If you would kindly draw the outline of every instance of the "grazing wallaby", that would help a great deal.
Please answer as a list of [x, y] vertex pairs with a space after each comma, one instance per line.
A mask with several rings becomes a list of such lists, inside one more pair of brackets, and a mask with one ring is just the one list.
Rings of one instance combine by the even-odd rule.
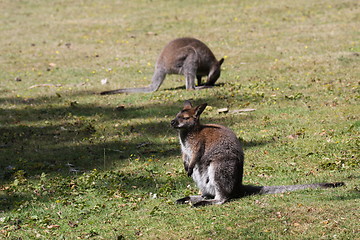
[[276, 186], [255, 186], [242, 184], [244, 155], [242, 147], [240, 142], [234, 133], [229, 129], [221, 125], [213, 124], [202, 125], [199, 121], [199, 117], [206, 107], [206, 103], [195, 107], [188, 101], [186, 101], [184, 107], [171, 122], [172, 127], [178, 128], [184, 166], [188, 176], [191, 176], [201, 191], [203, 195], [193, 196], [189, 196], [177, 200], [176, 203], [186, 203], [190, 202], [194, 207], [212, 204], [222, 204], [231, 199], [254, 194], [264, 194], [279, 193], [309, 188], [326, 188], [342, 186], [344, 182], [328, 183], [321, 183], [298, 185]]
[[[222, 57], [218, 62], [211, 50], [201, 41], [193, 38], [179, 38], [172, 41], [165, 46], [157, 60], [151, 84], [147, 87], [135, 88], [127, 88], [101, 92], [102, 95], [109, 94], [124, 93], [153, 92], [159, 89], [160, 86], [163, 82], [167, 74], [180, 74], [186, 76], [186, 89], [189, 90], [200, 89], [214, 86], [215, 83], [220, 76], [221, 66], [224, 60]], [[207, 81], [203, 86], [200, 79], [204, 76], [207, 76]], [[195, 77], [198, 81], [198, 87], [195, 87]]]

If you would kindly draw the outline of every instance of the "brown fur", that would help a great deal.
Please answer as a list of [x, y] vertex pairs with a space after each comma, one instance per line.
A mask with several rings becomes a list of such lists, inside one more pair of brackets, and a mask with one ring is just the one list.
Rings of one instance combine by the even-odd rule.
[[[102, 95], [107, 94], [125, 93], [144, 92], [152, 92], [158, 90], [165, 79], [167, 74], [178, 74], [186, 76], [186, 89], [189, 90], [200, 89], [214, 86], [215, 83], [220, 76], [221, 70], [221, 66], [224, 60], [223, 57], [221, 60], [217, 61], [211, 50], [202, 42], [194, 38], [178, 38], [168, 43], [164, 48], [158, 58], [150, 86], [137, 88], [127, 88], [101, 92]], [[203, 86], [201, 80], [203, 76], [207, 76], [207, 81]], [[198, 82], [198, 87], [195, 87], [195, 77]]]
[[234, 133], [229, 129], [223, 126], [215, 124], [209, 124], [201, 125], [199, 119], [207, 104], [203, 104], [193, 108], [190, 102], [186, 101], [184, 107], [171, 122], [171, 126], [179, 130], [179, 138], [181, 146], [184, 166], [187, 175], [192, 177], [201, 191], [203, 195], [195, 196], [189, 196], [177, 200], [177, 203], [185, 203], [190, 202], [194, 207], [212, 204], [222, 204], [233, 198], [241, 197], [253, 194], [258, 194], [279, 193], [283, 192], [309, 188], [322, 188], [337, 187], [345, 184], [341, 182], [333, 183], [321, 183], [297, 185], [279, 186], [254, 186], [242, 184], [244, 156], [243, 150], [240, 142]]

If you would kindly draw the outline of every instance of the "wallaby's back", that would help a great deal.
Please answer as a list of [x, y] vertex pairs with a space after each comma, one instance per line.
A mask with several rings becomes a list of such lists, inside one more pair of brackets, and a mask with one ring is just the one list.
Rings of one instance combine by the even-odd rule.
[[[201, 142], [203, 146], [202, 161], [206, 164], [216, 161], [220, 162], [227, 159], [235, 159], [242, 165], [243, 160], [244, 156], [241, 144], [237, 137], [231, 130], [224, 126], [216, 124], [205, 124], [200, 126], [199, 131], [191, 134], [188, 137], [188, 144], [196, 144], [199, 142]], [[196, 137], [191, 135], [196, 133]]]
[[179, 38], [170, 42], [165, 46], [160, 55], [157, 61], [157, 67], [163, 67], [168, 74], [179, 74], [179, 70], [183, 65], [184, 58], [186, 58], [191, 52], [196, 54], [199, 65], [196, 72], [203, 75], [207, 75], [212, 67], [217, 61], [217, 60], [211, 50], [202, 42], [194, 38]]

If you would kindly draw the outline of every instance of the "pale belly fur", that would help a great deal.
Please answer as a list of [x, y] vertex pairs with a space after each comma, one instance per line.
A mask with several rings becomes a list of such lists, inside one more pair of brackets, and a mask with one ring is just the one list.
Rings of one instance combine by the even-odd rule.
[[[215, 184], [214, 180], [214, 176], [215, 172], [213, 167], [212, 164], [206, 169], [205, 168], [201, 174], [199, 170], [198, 164], [196, 164], [193, 170], [192, 176], [191, 176], [195, 182], [197, 186], [201, 191], [203, 195], [210, 195], [215, 196], [216, 194]], [[188, 145], [183, 143], [180, 138], [180, 140], [182, 153], [186, 156], [185, 161], [189, 161], [189, 159], [191, 159], [193, 154], [192, 150]]]
[[202, 175], [199, 171], [199, 169], [197, 165], [195, 165], [192, 176], [193, 180], [194, 180], [198, 187], [201, 191], [203, 195], [210, 195], [215, 196], [216, 191], [215, 187], [214, 178], [214, 169], [212, 165], [210, 163], [210, 166], [202, 172]]

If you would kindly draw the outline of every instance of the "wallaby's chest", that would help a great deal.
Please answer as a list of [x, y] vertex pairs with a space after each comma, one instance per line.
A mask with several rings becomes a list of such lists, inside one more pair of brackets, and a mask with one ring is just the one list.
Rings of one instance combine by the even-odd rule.
[[182, 141], [180, 137], [181, 148], [182, 154], [187, 158], [185, 159], [184, 160], [184, 161], [189, 159], [193, 156], [194, 152], [192, 145], [187, 141]]

